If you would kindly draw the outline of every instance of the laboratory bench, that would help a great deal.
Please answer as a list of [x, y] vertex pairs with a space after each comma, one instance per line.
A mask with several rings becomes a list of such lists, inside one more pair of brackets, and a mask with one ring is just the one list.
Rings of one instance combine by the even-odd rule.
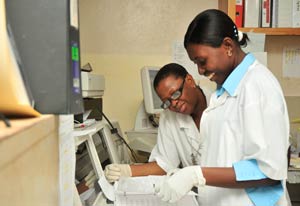
[[59, 199], [59, 166], [58, 125], [58, 118], [53, 115], [44, 115], [38, 118], [26, 118], [14, 119], [10, 121], [12, 127], [6, 127], [3, 121], [0, 122], [0, 177], [2, 186], [0, 189], [0, 205], [16, 206], [20, 205], [25, 206], [53, 206], [58, 205]]
[[292, 206], [300, 206], [300, 169], [298, 168], [289, 167], [288, 171], [288, 175], [287, 184], [286, 184], [289, 194], [292, 204]]
[[3, 121], [0, 122], [0, 174], [1, 184], [4, 185], [0, 190], [0, 205], [15, 206], [66, 206], [73, 205], [74, 201], [75, 152], [74, 139], [72, 134], [73, 130], [73, 115], [41, 115], [40, 117], [30, 118], [22, 118], [10, 119], [11, 127], [6, 127]]
[[291, 201], [292, 202], [292, 206], [300, 206], [300, 186], [299, 182], [298, 184], [293, 184], [287, 183], [287, 187]]

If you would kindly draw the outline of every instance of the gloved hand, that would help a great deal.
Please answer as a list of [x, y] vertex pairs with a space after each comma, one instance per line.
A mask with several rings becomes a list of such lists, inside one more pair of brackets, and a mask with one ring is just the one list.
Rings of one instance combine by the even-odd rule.
[[94, 184], [97, 179], [96, 175], [93, 170], [89, 172], [89, 173], [84, 179], [86, 183], [85, 184], [87, 187], [92, 188], [94, 187]]
[[121, 176], [124, 177], [131, 177], [132, 175], [132, 174], [131, 170], [130, 165], [126, 164], [110, 164], [106, 166], [104, 172], [106, 179], [111, 183], [117, 181]]
[[167, 201], [168, 202], [173, 203], [179, 200], [193, 188], [191, 187], [198, 186], [204, 186], [206, 182], [205, 178], [203, 176], [202, 171], [200, 166], [190, 166], [179, 170], [171, 175], [172, 176], [167, 176], [165, 180], [163, 181], [161, 185], [156, 185], [155, 190], [158, 196], [162, 198], [163, 201]]

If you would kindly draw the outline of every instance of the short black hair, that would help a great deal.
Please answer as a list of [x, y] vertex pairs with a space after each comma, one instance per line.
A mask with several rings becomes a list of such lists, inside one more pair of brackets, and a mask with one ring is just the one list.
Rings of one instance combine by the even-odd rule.
[[217, 48], [220, 47], [225, 37], [229, 37], [237, 43], [237, 45], [246, 46], [248, 38], [247, 34], [243, 33], [243, 37], [239, 42], [238, 30], [235, 24], [232, 20], [227, 14], [220, 10], [214, 9], [208, 9], [198, 14], [192, 21], [188, 27], [187, 31], [184, 38], [184, 45], [186, 49], [189, 43], [195, 44], [202, 44], [210, 46]]
[[175, 78], [182, 77], [180, 78], [185, 78], [188, 73], [186, 69], [182, 66], [176, 63], [170, 63], [165, 65], [158, 71], [158, 72], [155, 77], [153, 83], [154, 88], [156, 89], [159, 83], [164, 79], [170, 76], [174, 76]]

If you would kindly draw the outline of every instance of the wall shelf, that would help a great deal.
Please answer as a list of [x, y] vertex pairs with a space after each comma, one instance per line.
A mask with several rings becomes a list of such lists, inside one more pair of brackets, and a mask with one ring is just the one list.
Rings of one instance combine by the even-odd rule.
[[280, 35], [300, 35], [300, 28], [239, 28], [240, 31], [245, 32], [266, 33], [264, 34], [269, 35], [275, 35], [273, 36]]
[[[292, 36], [300, 35], [300, 28], [239, 28], [240, 31], [246, 32], [265, 33], [266, 35], [283, 36], [287, 35], [289, 36], [293, 35]], [[229, 15], [234, 22], [235, 20], [235, 12], [236, 14], [235, 5], [236, 1], [234, 0], [218, 0], [219, 9], [223, 11]]]

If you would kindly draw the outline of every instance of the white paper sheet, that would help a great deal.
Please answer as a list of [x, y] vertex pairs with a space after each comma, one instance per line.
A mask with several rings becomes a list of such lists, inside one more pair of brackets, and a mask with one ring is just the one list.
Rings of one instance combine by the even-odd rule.
[[198, 205], [197, 202], [194, 197], [189, 195], [183, 197], [182, 199], [175, 203], [170, 203], [162, 201], [158, 196], [154, 195], [125, 195], [127, 196], [122, 195], [118, 195], [115, 204], [115, 206], [196, 206]]
[[283, 75], [284, 77], [299, 78], [300, 76], [300, 66], [299, 68], [300, 62], [300, 48], [285, 47], [283, 51], [283, 66], [282, 64], [283, 71]]
[[120, 179], [120, 181], [115, 183], [115, 206], [166, 206], [170, 205], [175, 206], [180, 206], [185, 205], [192, 206], [196, 206], [198, 205], [194, 195], [189, 195], [184, 196], [181, 200], [176, 203], [171, 204], [163, 201], [155, 194], [155, 184], [160, 184], [166, 176], [147, 176], [145, 177], [136, 177], [126, 178]]

